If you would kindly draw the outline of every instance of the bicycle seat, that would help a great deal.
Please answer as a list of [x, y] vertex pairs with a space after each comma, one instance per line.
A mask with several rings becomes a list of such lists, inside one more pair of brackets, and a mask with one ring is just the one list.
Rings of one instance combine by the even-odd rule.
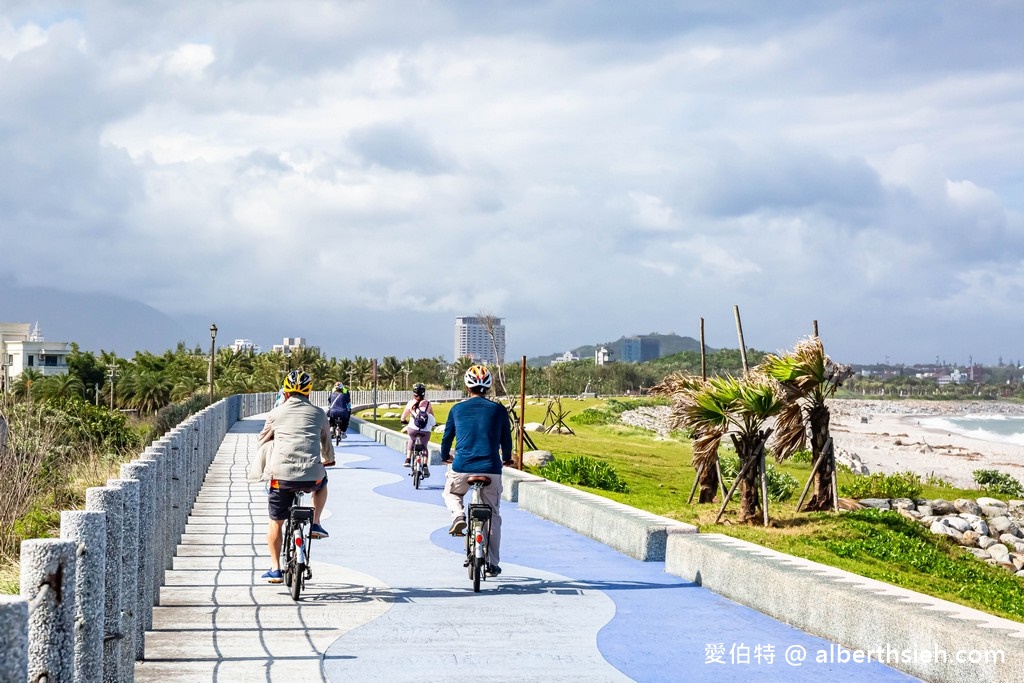
[[467, 482], [471, 485], [476, 483], [480, 483], [484, 486], [489, 486], [491, 483], [491, 478], [486, 476], [480, 475], [474, 475], [467, 478]]

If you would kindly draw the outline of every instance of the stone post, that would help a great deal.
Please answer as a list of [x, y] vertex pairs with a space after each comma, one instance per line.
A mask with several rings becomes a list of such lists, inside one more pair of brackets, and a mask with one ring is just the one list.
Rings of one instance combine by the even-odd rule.
[[122, 565], [123, 505], [124, 494], [122, 490], [111, 487], [95, 487], [86, 489], [86, 510], [106, 513], [106, 547], [104, 587], [104, 610], [103, 679], [105, 683], [121, 683], [122, 643], [121, 619]]
[[104, 587], [106, 560], [106, 519], [104, 513], [92, 511], [62, 511], [60, 533], [62, 539], [77, 543], [77, 561], [75, 583], [76, 609], [73, 663], [75, 683], [98, 683], [103, 680], [104, 596]]
[[122, 681], [133, 681], [136, 642], [137, 621], [139, 612], [138, 598], [139, 562], [139, 509], [140, 483], [136, 480], [116, 479], [107, 481], [107, 486], [121, 489], [123, 496], [123, 516], [121, 559], [122, 563], [121, 586], [121, 618], [122, 648], [121, 655], [122, 667], [121, 671]]
[[29, 614], [28, 601], [20, 596], [0, 595], [0, 631], [4, 639], [4, 647], [0, 648], [0, 680], [21, 682], [28, 680], [28, 634]]
[[[153, 484], [153, 532], [150, 548], [151, 555], [152, 591], [150, 606], [160, 605], [160, 587], [163, 581], [166, 528], [166, 517], [168, 502], [165, 486], [164, 473], [166, 462], [164, 458], [162, 448], [150, 445], [141, 456], [141, 462], [148, 464], [152, 472]], [[147, 617], [147, 628], [151, 628], [152, 609]]]
[[146, 461], [136, 460], [121, 466], [121, 475], [123, 479], [139, 481], [139, 503], [138, 510], [139, 520], [138, 537], [136, 633], [135, 659], [141, 662], [144, 658], [144, 634], [147, 628], [152, 628], [153, 584], [153, 568], [154, 562], [153, 541], [155, 534], [155, 504], [154, 481], [155, 467]]
[[28, 628], [28, 680], [52, 683], [72, 683], [74, 666], [75, 600], [75, 584], [77, 543], [55, 539], [31, 539], [22, 542], [20, 555], [21, 567], [20, 594], [29, 601], [30, 609]]

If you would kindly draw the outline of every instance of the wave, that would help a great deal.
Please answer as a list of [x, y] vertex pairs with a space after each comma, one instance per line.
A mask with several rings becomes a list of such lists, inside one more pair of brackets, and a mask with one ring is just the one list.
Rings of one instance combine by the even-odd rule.
[[941, 416], [922, 418], [920, 422], [922, 426], [954, 433], [971, 438], [992, 442], [1005, 443], [1024, 447], [1024, 418], [1017, 416], [995, 415], [958, 415], [956, 416]]

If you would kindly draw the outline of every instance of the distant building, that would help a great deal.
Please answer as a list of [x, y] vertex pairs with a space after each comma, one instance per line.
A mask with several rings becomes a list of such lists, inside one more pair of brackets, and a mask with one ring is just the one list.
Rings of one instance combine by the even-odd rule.
[[260, 352], [260, 346], [249, 339], [235, 339], [230, 348], [237, 353], [241, 351], [250, 351], [257, 354]]
[[0, 383], [5, 391], [11, 380], [17, 377], [28, 367], [37, 370], [44, 376], [48, 376], [68, 373], [67, 356], [70, 351], [68, 342], [46, 342], [38, 327], [27, 323], [0, 323]]
[[493, 323], [493, 340], [488, 329], [487, 323], [488, 319], [482, 316], [456, 316], [454, 332], [454, 360], [466, 357], [472, 358], [475, 362], [485, 364], [499, 364], [504, 363], [506, 345], [505, 334], [505, 328], [501, 318], [489, 318]]
[[624, 337], [623, 341], [622, 362], [645, 362], [656, 359], [660, 357], [660, 343], [658, 339], [644, 336], [635, 336], [631, 337]]
[[561, 363], [576, 361], [580, 360], [579, 356], [574, 354], [570, 351], [566, 351], [565, 353], [558, 357], [557, 357], [550, 362], [550, 365], [553, 365]]
[[275, 352], [279, 352], [285, 355], [290, 355], [293, 349], [304, 348], [306, 347], [306, 339], [301, 337], [292, 337], [288, 338], [283, 338], [283, 344], [273, 345], [272, 350]]
[[604, 346], [596, 347], [595, 354], [595, 365], [602, 366], [611, 363], [611, 352]]

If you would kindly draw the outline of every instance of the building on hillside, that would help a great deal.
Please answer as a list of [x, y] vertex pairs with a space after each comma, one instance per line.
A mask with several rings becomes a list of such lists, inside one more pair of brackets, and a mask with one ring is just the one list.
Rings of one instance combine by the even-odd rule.
[[595, 365], [602, 366], [611, 363], [611, 351], [603, 346], [598, 346], [595, 351]]
[[576, 361], [580, 360], [579, 356], [574, 354], [570, 351], [566, 351], [565, 353], [557, 357], [550, 362], [550, 365], [553, 365], [561, 363]]
[[261, 350], [259, 345], [249, 339], [235, 339], [233, 343], [230, 347], [236, 353], [243, 351], [250, 351], [255, 354], [258, 354]]
[[19, 376], [26, 368], [36, 369], [44, 376], [68, 373], [67, 356], [70, 350], [68, 342], [46, 342], [37, 325], [25, 323], [0, 323], [0, 382], [6, 392], [11, 380]]
[[[478, 316], [456, 316], [454, 332], [454, 360], [469, 357], [475, 362], [485, 364], [504, 364], [506, 344], [505, 329], [502, 318]], [[489, 328], [493, 328], [493, 339]]]
[[645, 362], [656, 359], [660, 357], [660, 343], [658, 339], [644, 336], [623, 337], [623, 345], [622, 358], [623, 362]]

